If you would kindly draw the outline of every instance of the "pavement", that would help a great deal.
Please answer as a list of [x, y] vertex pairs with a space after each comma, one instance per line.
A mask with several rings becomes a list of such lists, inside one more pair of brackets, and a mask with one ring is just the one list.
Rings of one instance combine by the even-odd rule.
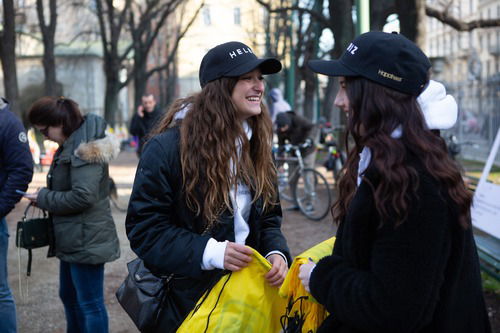
[[[66, 325], [63, 306], [58, 296], [58, 288], [59, 260], [55, 258], [46, 258], [47, 248], [33, 249], [33, 260], [31, 277], [26, 277], [27, 251], [16, 249], [14, 240], [16, 224], [21, 218], [28, 201], [23, 199], [7, 217], [10, 236], [8, 261], [9, 277], [9, 282], [17, 304], [18, 332], [23, 333], [45, 333], [49, 332], [62, 333], [66, 331]], [[105, 265], [105, 301], [108, 312], [110, 333], [133, 333], [138, 332], [133, 323], [118, 303], [114, 294], [127, 275], [126, 263], [136, 257], [131, 250], [125, 232], [125, 212], [112, 205], [112, 212], [119, 236], [121, 249], [121, 258]], [[329, 214], [322, 221], [312, 221], [307, 219], [298, 211], [286, 210], [287, 204], [283, 202], [284, 214], [282, 229], [294, 257], [314, 245], [334, 235], [336, 230]], [[127, 206], [134, 178], [138, 160], [134, 152], [123, 151], [110, 165], [110, 175], [117, 185], [119, 198], [119, 206], [123, 208]], [[46, 170], [35, 174], [29, 190], [33, 192], [36, 188], [45, 186]], [[332, 185], [333, 181], [330, 173], [319, 167], [328, 180]]]

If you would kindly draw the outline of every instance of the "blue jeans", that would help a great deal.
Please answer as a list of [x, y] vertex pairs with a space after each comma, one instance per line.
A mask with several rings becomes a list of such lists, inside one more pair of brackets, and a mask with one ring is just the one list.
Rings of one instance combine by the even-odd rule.
[[60, 261], [60, 286], [59, 295], [64, 305], [67, 324], [67, 333], [108, 333], [108, 317], [104, 302], [103, 292], [104, 272], [104, 264], [95, 265], [71, 263]]
[[0, 332], [11, 333], [16, 332], [16, 312], [14, 300], [8, 284], [7, 261], [8, 242], [9, 236], [5, 217], [1, 217], [0, 220]]

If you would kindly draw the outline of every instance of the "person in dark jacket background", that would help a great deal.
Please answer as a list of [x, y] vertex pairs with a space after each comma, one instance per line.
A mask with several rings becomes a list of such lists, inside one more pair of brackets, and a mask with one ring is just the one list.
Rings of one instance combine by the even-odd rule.
[[347, 114], [349, 133], [354, 143], [349, 152], [346, 169], [339, 182], [339, 196], [333, 208], [333, 218], [339, 225], [332, 255], [325, 257], [316, 264], [308, 263], [301, 266], [299, 275], [304, 286], [330, 313], [317, 332], [490, 332], [490, 325], [483, 297], [478, 258], [472, 232], [470, 213], [472, 195], [465, 186], [458, 168], [448, 155], [443, 139], [433, 132], [416, 98], [427, 89], [430, 62], [423, 52], [412, 42], [400, 35], [380, 32], [369, 32], [356, 37], [338, 61], [309, 61], [309, 67], [315, 72], [339, 77], [340, 89], [334, 103]]
[[104, 302], [104, 264], [118, 258], [120, 254], [119, 242], [109, 203], [109, 173], [108, 162], [119, 154], [119, 142], [105, 134], [106, 124], [103, 118], [93, 114], [82, 115], [76, 102], [68, 98], [42, 97], [33, 104], [29, 112], [29, 121], [47, 138], [59, 144], [47, 176], [47, 186], [34, 193], [26, 194], [27, 198], [35, 202], [37, 206], [49, 212], [54, 226], [55, 246], [55, 254], [60, 260], [60, 281], [59, 294], [64, 306], [67, 323], [67, 332], [102, 333], [108, 332], [108, 317]]
[[272, 74], [281, 70], [281, 63], [275, 59], [258, 59], [247, 45], [239, 42], [229, 42], [214, 47], [203, 57], [199, 74], [202, 90], [198, 94], [175, 102], [145, 147], [139, 163], [127, 213], [126, 228], [131, 247], [153, 273], [160, 276], [175, 274], [168, 287], [178, 295], [174, 306], [163, 308], [153, 332], [174, 332], [204, 292], [224, 274], [224, 270], [233, 271], [244, 269], [251, 259], [251, 251], [246, 245], [251, 246], [268, 259], [272, 267], [265, 277], [270, 285], [278, 287], [283, 281], [291, 261], [286, 241], [281, 231], [281, 211], [276, 184], [276, 172], [271, 153], [272, 127], [270, 116], [262, 103], [264, 91], [263, 74]]
[[283, 145], [287, 141], [293, 145], [300, 145], [307, 142], [311, 144], [309, 146], [301, 151], [303, 157], [308, 166], [309, 167], [314, 168], [315, 154], [316, 149], [315, 144], [318, 140], [318, 127], [310, 121], [292, 111], [279, 113], [276, 118], [276, 131], [278, 138], [278, 144]]
[[33, 162], [28, 143], [26, 132], [21, 122], [9, 109], [8, 102], [0, 97], [0, 332], [11, 333], [16, 332], [16, 312], [14, 300], [8, 284], [7, 260], [8, 242], [9, 237], [6, 219], [7, 214], [12, 210], [17, 202], [21, 199], [22, 195], [16, 191], [26, 191], [32, 179], [33, 171]]
[[161, 116], [161, 112], [157, 105], [154, 95], [150, 94], [147, 94], [141, 97], [142, 104], [139, 106], [137, 111], [132, 118], [130, 126], [130, 134], [138, 137], [139, 142], [138, 143], [137, 153], [138, 157], [140, 157], [143, 147], [148, 137], [148, 135], [157, 123]]

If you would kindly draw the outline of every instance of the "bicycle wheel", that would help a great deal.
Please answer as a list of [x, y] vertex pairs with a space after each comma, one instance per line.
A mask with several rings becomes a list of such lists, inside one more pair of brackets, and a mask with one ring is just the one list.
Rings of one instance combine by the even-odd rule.
[[301, 212], [309, 219], [318, 221], [324, 218], [329, 212], [331, 205], [331, 195], [326, 178], [322, 174], [315, 170], [310, 168], [306, 168], [302, 170], [294, 188], [294, 196], [297, 204]]
[[278, 175], [278, 187], [280, 198], [281, 200], [285, 200], [289, 202], [294, 203], [295, 201], [293, 191], [293, 182], [290, 178], [295, 172], [290, 173], [290, 163], [280, 161], [277, 165]]

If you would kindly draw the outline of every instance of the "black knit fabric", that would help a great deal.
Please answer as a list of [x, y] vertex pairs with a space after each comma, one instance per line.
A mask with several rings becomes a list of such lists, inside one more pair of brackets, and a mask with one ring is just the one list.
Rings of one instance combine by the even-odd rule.
[[[408, 219], [398, 227], [389, 224], [379, 227], [380, 219], [375, 208], [372, 190], [365, 179], [360, 185], [350, 206], [345, 220], [339, 227], [333, 253], [319, 262], [311, 275], [310, 287], [313, 295], [319, 302], [325, 305], [330, 314], [318, 332], [491, 332], [483, 296], [478, 259], [471, 229], [465, 230], [458, 225], [455, 209], [447, 195], [441, 192], [437, 181], [417, 167], [419, 171], [419, 185], [416, 196], [411, 199]], [[370, 168], [366, 176], [375, 183], [377, 176]]]

